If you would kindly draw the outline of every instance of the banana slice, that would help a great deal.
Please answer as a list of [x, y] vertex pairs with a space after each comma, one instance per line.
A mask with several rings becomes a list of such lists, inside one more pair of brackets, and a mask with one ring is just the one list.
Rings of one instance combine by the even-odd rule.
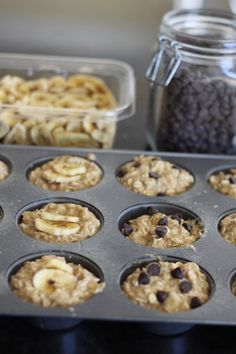
[[47, 221], [40, 218], [36, 218], [35, 221], [35, 226], [37, 230], [50, 234], [54, 236], [67, 236], [76, 234], [79, 231], [80, 227], [79, 225], [74, 223], [68, 222], [59, 222]]
[[43, 264], [43, 268], [48, 268], [57, 269], [63, 271], [67, 273], [73, 274], [73, 268], [68, 264], [64, 261], [58, 258], [48, 258]]
[[55, 269], [42, 269], [35, 273], [35, 274], [32, 281], [35, 288], [47, 294], [51, 294], [52, 293], [58, 288], [62, 288], [67, 290], [71, 290], [75, 287], [77, 280], [75, 276], [61, 270]]
[[53, 165], [53, 170], [58, 173], [67, 176], [74, 176], [76, 175], [85, 173], [87, 171], [85, 166], [79, 166], [78, 164], [74, 164], [65, 162], [60, 162], [62, 163], [57, 163]]
[[80, 178], [80, 176], [79, 175], [73, 176], [67, 176], [61, 175], [50, 170], [43, 171], [43, 175], [42, 173], [43, 178], [44, 178], [50, 182], [65, 183], [75, 182], [79, 180]]
[[8, 133], [10, 129], [8, 125], [5, 121], [1, 120], [0, 121], [0, 139], [1, 139]]
[[67, 222], [76, 223], [80, 221], [80, 218], [76, 216], [72, 216], [64, 215], [53, 213], [46, 212], [44, 211], [41, 216], [44, 220], [55, 221]]

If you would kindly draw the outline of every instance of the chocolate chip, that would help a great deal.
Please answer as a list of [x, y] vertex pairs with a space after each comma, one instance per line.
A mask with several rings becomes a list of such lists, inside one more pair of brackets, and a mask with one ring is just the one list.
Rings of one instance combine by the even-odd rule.
[[137, 161], [133, 164], [133, 167], [137, 168], [141, 166], [141, 163]]
[[165, 226], [157, 226], [155, 232], [156, 230], [156, 234], [159, 238], [163, 238], [167, 232], [168, 230], [169, 229]]
[[54, 285], [55, 283], [55, 281], [51, 279], [50, 279], [46, 282], [50, 285]]
[[150, 283], [150, 277], [147, 273], [143, 272], [142, 271], [139, 275], [138, 280], [138, 284], [141, 285], [146, 285]]
[[159, 212], [159, 210], [154, 207], [149, 207], [147, 208], [147, 212], [149, 215], [153, 215]]
[[183, 223], [182, 225], [190, 234], [193, 228], [193, 226], [191, 224], [187, 223]]
[[169, 293], [165, 291], [157, 291], [156, 296], [158, 301], [161, 303], [165, 302], [166, 298], [167, 299], [169, 295]]
[[126, 172], [123, 170], [121, 168], [119, 172], [118, 170], [117, 177], [119, 177], [121, 178], [125, 176]]
[[182, 214], [180, 213], [178, 213], [170, 216], [171, 218], [172, 219], [176, 220], [180, 223], [182, 219]]
[[202, 305], [202, 304], [199, 298], [197, 297], [193, 297], [191, 300], [190, 306], [193, 310], [194, 309]]
[[236, 178], [234, 176], [230, 176], [229, 179], [230, 184], [236, 184]]
[[155, 195], [157, 196], [166, 196], [166, 194], [164, 192], [160, 192]]
[[183, 281], [179, 284], [179, 288], [182, 293], [188, 293], [192, 288], [192, 283], [188, 281]]
[[151, 178], [158, 179], [160, 176], [159, 177], [158, 173], [154, 172], [150, 171], [152, 172], [149, 172], [149, 177]]
[[129, 236], [132, 231], [133, 231], [133, 227], [130, 225], [126, 223], [124, 223], [123, 228], [123, 232], [125, 236]]
[[147, 273], [152, 276], [158, 276], [160, 274], [161, 266], [157, 263], [152, 263], [148, 265], [147, 268]]
[[164, 225], [162, 226], [166, 225], [167, 227], [168, 223], [168, 219], [166, 215], [164, 218], [163, 216], [163, 218], [159, 220], [158, 225]]
[[174, 269], [170, 272], [172, 276], [173, 277], [178, 279], [182, 279], [184, 276], [184, 275], [180, 267], [178, 267]]

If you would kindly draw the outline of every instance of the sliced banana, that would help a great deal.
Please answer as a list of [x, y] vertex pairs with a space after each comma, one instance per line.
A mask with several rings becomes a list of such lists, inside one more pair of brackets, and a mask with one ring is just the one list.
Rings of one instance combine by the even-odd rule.
[[79, 231], [80, 227], [79, 225], [74, 223], [68, 222], [59, 222], [47, 221], [40, 218], [36, 218], [35, 221], [35, 226], [37, 230], [50, 234], [54, 236], [67, 236], [76, 234]]
[[8, 125], [5, 121], [1, 120], [0, 121], [0, 139], [4, 137], [9, 131], [9, 129], [10, 129]]
[[67, 222], [76, 223], [80, 221], [80, 218], [76, 216], [71, 216], [58, 214], [54, 213], [46, 212], [44, 211], [41, 216], [44, 220], [55, 221]]
[[45, 172], [44, 170], [42, 174], [43, 178], [44, 178], [50, 182], [63, 183], [68, 183], [77, 181], [81, 178], [80, 177], [79, 175], [73, 176], [67, 176], [61, 175], [50, 170], [46, 170]]
[[53, 170], [58, 173], [67, 176], [74, 176], [76, 175], [85, 173], [87, 171], [85, 166], [79, 166], [78, 164], [74, 164], [67, 162], [59, 162], [53, 165]]
[[73, 268], [71, 266], [61, 259], [57, 258], [48, 258], [43, 264], [43, 268], [49, 268], [56, 269], [72, 274], [73, 272]]
[[35, 273], [35, 274], [32, 281], [35, 288], [47, 294], [51, 294], [52, 293], [58, 288], [62, 288], [67, 290], [71, 290], [75, 287], [77, 280], [75, 276], [73, 275], [58, 269], [42, 269]]

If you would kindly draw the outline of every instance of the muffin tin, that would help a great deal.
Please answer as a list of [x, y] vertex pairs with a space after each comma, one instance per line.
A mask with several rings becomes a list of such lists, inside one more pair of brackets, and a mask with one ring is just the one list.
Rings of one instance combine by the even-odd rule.
[[[85, 157], [92, 153], [96, 155], [96, 161], [103, 171], [103, 178], [97, 186], [77, 192], [55, 192], [44, 190], [31, 184], [26, 177], [29, 169], [53, 157], [65, 154], [65, 150], [61, 148], [50, 148], [10, 146], [3, 146], [1, 150], [0, 159], [10, 164], [11, 172], [8, 178], [0, 183], [0, 206], [3, 212], [0, 222], [0, 315], [28, 316], [34, 319], [39, 317], [60, 320], [73, 320], [92, 319], [133, 321], [139, 323], [148, 323], [153, 331], [153, 324], [162, 324], [165, 329], [169, 324], [176, 325], [176, 329], [187, 328], [191, 324], [226, 324], [236, 325], [236, 298], [232, 295], [230, 287], [236, 272], [236, 248], [221, 237], [218, 231], [218, 222], [226, 212], [236, 209], [236, 201], [213, 190], [207, 182], [208, 176], [216, 170], [236, 166], [236, 157], [230, 156], [197, 155], [136, 151], [76, 149], [67, 149], [66, 153]], [[26, 260], [49, 254], [65, 255], [67, 259], [81, 259], [105, 279], [105, 289], [85, 303], [68, 308], [45, 308], [23, 301], [15, 296], [10, 289], [8, 282], [10, 275]], [[186, 312], [174, 313], [174, 314], [148, 310], [132, 303], [121, 290], [121, 281], [136, 267], [158, 257], [168, 260], [187, 260], [196, 262], [208, 276], [211, 287], [211, 294], [209, 300], [199, 308]], [[51, 244], [29, 238], [20, 231], [18, 224], [22, 210], [35, 208], [50, 201], [55, 202], [74, 202], [88, 205], [99, 214], [102, 225], [98, 233], [89, 239], [77, 243], [65, 244]], [[198, 216], [204, 225], [204, 235], [190, 248], [157, 249], [136, 244], [125, 238], [119, 230], [123, 220], [134, 216], [147, 206], [155, 206], [161, 210], [168, 211], [183, 210], [183, 215]], [[159, 156], [187, 169], [195, 177], [195, 183], [186, 193], [172, 197], [163, 196], [153, 197], [143, 196], [132, 192], [122, 186], [115, 178], [120, 165], [140, 154]]]

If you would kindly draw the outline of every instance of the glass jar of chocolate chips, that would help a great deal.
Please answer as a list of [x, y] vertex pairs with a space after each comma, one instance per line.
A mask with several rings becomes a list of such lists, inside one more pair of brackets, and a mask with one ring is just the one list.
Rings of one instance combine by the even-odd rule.
[[214, 10], [186, 10], [169, 12], [163, 18], [160, 28], [157, 50], [146, 73], [147, 79], [151, 82], [150, 89], [148, 125], [148, 140], [152, 149], [159, 150], [185, 152], [235, 154], [236, 150], [236, 16], [232, 14]]

